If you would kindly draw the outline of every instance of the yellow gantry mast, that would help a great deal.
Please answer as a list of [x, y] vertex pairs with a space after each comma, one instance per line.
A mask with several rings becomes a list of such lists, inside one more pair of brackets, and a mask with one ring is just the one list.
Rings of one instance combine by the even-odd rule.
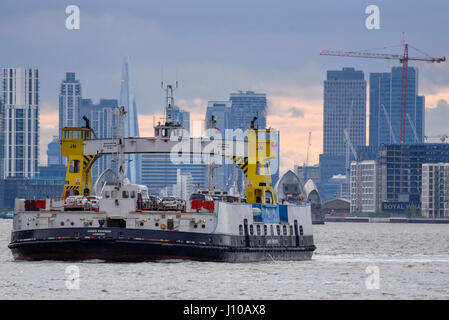
[[248, 203], [269, 204], [276, 204], [273, 189], [271, 185], [272, 181], [269, 160], [275, 158], [277, 153], [277, 132], [272, 129], [248, 129], [248, 159], [245, 159], [243, 163], [244, 168], [240, 165], [246, 177], [246, 200]]
[[61, 128], [61, 155], [67, 158], [66, 183], [63, 190], [62, 199], [66, 199], [67, 196], [74, 195], [91, 195], [92, 185], [91, 167], [93, 163], [99, 156], [91, 155], [84, 155], [84, 141], [92, 138], [93, 130], [90, 128]]

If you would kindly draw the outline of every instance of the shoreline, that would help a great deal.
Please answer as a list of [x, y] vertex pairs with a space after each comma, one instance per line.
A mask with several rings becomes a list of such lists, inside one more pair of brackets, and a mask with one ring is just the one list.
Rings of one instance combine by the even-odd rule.
[[407, 218], [373, 217], [325, 217], [325, 222], [346, 222], [369, 223], [408, 223], [441, 224], [449, 224], [449, 219], [442, 219], [420, 218]]

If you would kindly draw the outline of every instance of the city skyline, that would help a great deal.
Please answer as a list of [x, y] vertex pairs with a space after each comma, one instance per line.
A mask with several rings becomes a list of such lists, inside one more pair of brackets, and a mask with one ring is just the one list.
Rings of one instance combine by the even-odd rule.
[[[305, 160], [308, 132], [313, 132], [309, 158], [309, 164], [318, 163], [318, 155], [322, 153], [323, 117], [322, 83], [326, 71], [351, 66], [368, 74], [374, 72], [388, 72], [400, 63], [395, 61], [370, 61], [337, 57], [319, 57], [320, 49], [363, 49], [401, 43], [403, 30], [408, 42], [434, 56], [441, 56], [449, 51], [449, 45], [436, 39], [442, 38], [446, 29], [444, 12], [447, 6], [432, 0], [430, 4], [414, 3], [403, 17], [395, 14], [403, 7], [402, 1], [381, 4], [381, 29], [367, 30], [364, 24], [364, 5], [348, 1], [343, 4], [326, 3], [324, 12], [322, 3], [302, 4], [287, 1], [283, 7], [264, 1], [259, 1], [257, 7], [241, 4], [230, 25], [225, 18], [232, 5], [219, 4], [195, 6], [175, 1], [172, 11], [174, 18], [167, 20], [166, 7], [160, 4], [130, 5], [124, 6], [115, 2], [78, 2], [81, 15], [81, 26], [79, 30], [66, 30], [64, 24], [64, 8], [57, 2], [48, 1], [44, 6], [30, 2], [19, 9], [13, 2], [5, 1], [0, 4], [0, 24], [4, 26], [0, 39], [9, 45], [9, 49], [0, 53], [3, 66], [34, 66], [40, 70], [41, 93], [41, 155], [45, 153], [45, 147], [57, 133], [57, 98], [54, 93], [64, 73], [69, 70], [74, 71], [83, 83], [83, 93], [95, 100], [105, 97], [117, 98], [117, 88], [120, 84], [120, 68], [124, 56], [131, 56], [133, 62], [135, 91], [139, 101], [138, 110], [142, 136], [152, 135], [153, 116], [160, 116], [164, 98], [160, 90], [160, 81], [173, 82], [178, 77], [180, 84], [177, 94], [179, 107], [190, 112], [192, 121], [203, 119], [208, 100], [226, 100], [230, 91], [249, 90], [267, 93], [268, 110], [267, 125], [281, 130], [281, 169], [284, 171]], [[445, 133], [443, 118], [449, 111], [449, 67], [445, 64], [431, 64], [423, 63], [418, 65], [420, 77], [420, 95], [426, 96], [426, 119], [434, 120], [432, 127], [426, 126], [426, 136]], [[249, 10], [258, 10], [259, 19], [247, 18]], [[33, 47], [33, 56], [22, 54]], [[192, 23], [192, 17], [205, 17]], [[212, 15], [218, 23], [209, 23]], [[30, 31], [38, 37], [29, 37]], [[55, 49], [49, 53], [48, 47]]]
[[[153, 119], [163, 118], [163, 112], [157, 112], [149, 115], [145, 114], [140, 114], [137, 111], [137, 116], [138, 122], [145, 122], [145, 124], [151, 123], [151, 126], [145, 126], [142, 131], [145, 133], [140, 136], [153, 136], [152, 129]], [[59, 128], [55, 124], [51, 129], [55, 129], [54, 134], [49, 136], [45, 136], [42, 140], [42, 133], [41, 136], [41, 142], [39, 147], [41, 151], [39, 159], [39, 165], [43, 165], [47, 162], [45, 156], [47, 149], [47, 145], [52, 141], [53, 137], [59, 133]], [[371, 107], [369, 91], [370, 87], [367, 80], [366, 89], [367, 92], [366, 97], [366, 127], [365, 131], [366, 139], [366, 145], [369, 145], [369, 135], [370, 127], [369, 123], [370, 119], [370, 111]], [[446, 100], [439, 100], [436, 108], [426, 108], [426, 114], [427, 114], [441, 107], [440, 113], [444, 114], [449, 112], [449, 104], [447, 104]], [[191, 112], [187, 110], [181, 110], [183, 113], [195, 115], [189, 119], [191, 122], [195, 121], [204, 122], [204, 113], [196, 113], [196, 111], [203, 106], [196, 106], [195, 111]], [[49, 123], [53, 123], [55, 114], [59, 118], [59, 113], [52, 114], [47, 119], [48, 113], [42, 114], [42, 111], [40, 114], [40, 124], [48, 128]], [[316, 156], [311, 154], [309, 161], [310, 166], [319, 163], [319, 152]], [[295, 110], [293, 108], [290, 110], [292, 118], [298, 117], [298, 113], [302, 113], [302, 111]], [[282, 164], [283, 159], [281, 161], [281, 172], [284, 172], [293, 168]], [[299, 165], [304, 161], [300, 158], [292, 161], [293, 165]], [[323, 150], [323, 145], [322, 141], [315, 141], [315, 145], [319, 144], [318, 150]], [[267, 126], [270, 127], [270, 113], [267, 117]], [[180, 98], [181, 104], [185, 104], [185, 100]], [[208, 104], [204, 105], [204, 112], [207, 110]], [[426, 98], [426, 95], [418, 95], [419, 98], [423, 97]], [[99, 101], [106, 99], [101, 97], [99, 97]], [[424, 136], [432, 135], [425, 132]], [[342, 67], [342, 69], [351, 68], [353, 67]], [[267, 93], [267, 102], [270, 98]], [[205, 123], [203, 127], [204, 128], [208, 127]], [[178, 105], [176, 105], [176, 109], [180, 109]], [[76, 79], [77, 82], [81, 80], [83, 79]], [[246, 90], [236, 90], [244, 92]], [[381, 74], [389, 73], [387, 71]], [[80, 110], [80, 119], [82, 116]], [[281, 148], [281, 157], [283, 153]], [[427, 123], [427, 116], [426, 116], [425, 119]], [[67, 74], [73, 72], [65, 72]], [[80, 120], [80, 124], [84, 123]], [[444, 133], [436, 133], [440, 135]], [[313, 149], [311, 153], [315, 152]], [[415, 69], [419, 69], [416, 66]], [[370, 73], [371, 76], [374, 73]], [[324, 105], [324, 99], [323, 101], [323, 107]]]
[[6, 300], [140, 300], [159, 308], [163, 299], [164, 315], [178, 319], [243, 317], [286, 318], [289, 306], [296, 314], [301, 300], [406, 300], [417, 301], [449, 299], [449, 65], [449, 1], [429, 0], [362, 1], [358, 0], [279, 0], [125, 0], [0, 0], [0, 258], [0, 295]]

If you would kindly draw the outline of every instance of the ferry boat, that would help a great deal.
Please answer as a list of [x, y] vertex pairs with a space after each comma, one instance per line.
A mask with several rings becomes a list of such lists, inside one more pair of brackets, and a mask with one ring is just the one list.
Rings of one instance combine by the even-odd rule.
[[[108, 140], [92, 139], [92, 130], [86, 122], [86, 128], [63, 128], [61, 143], [63, 156], [68, 157], [67, 181], [62, 198], [35, 200], [16, 199], [12, 232], [9, 247], [16, 260], [64, 260], [73, 261], [95, 259], [110, 261], [156, 261], [168, 259], [180, 259], [225, 262], [246, 262], [280, 260], [310, 260], [315, 249], [313, 238], [310, 205], [277, 204], [271, 185], [271, 176], [259, 174], [270, 155], [268, 150], [257, 152], [255, 162], [250, 159], [253, 150], [275, 146], [270, 139], [263, 140], [272, 129], [259, 130], [251, 128], [248, 132], [247, 155], [241, 157], [231, 156], [247, 177], [245, 202], [218, 200], [208, 197], [194, 197], [187, 202], [184, 210], [174, 211], [153, 210], [148, 190], [143, 186], [134, 184], [124, 177], [124, 153], [167, 152], [182, 139], [174, 135], [179, 128], [171, 123], [155, 126], [155, 138], [123, 138], [124, 108], [120, 110], [121, 135], [119, 139]], [[99, 195], [92, 195], [90, 168], [93, 162], [103, 154], [117, 154], [119, 166], [117, 181], [104, 184]], [[201, 140], [204, 145], [212, 141]]]

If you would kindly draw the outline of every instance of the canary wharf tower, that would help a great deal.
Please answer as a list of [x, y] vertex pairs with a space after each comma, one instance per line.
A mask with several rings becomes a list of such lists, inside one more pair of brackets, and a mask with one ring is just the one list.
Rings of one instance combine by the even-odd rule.
[[[122, 70], [120, 98], [120, 106], [124, 106], [127, 113], [125, 120], [125, 137], [139, 137], [139, 131], [137, 115], [137, 111], [132, 80], [132, 76], [129, 57], [125, 57], [124, 64]], [[132, 154], [127, 157], [128, 160], [126, 174], [129, 179], [134, 183], [140, 183], [139, 175], [139, 162], [138, 155]]]

